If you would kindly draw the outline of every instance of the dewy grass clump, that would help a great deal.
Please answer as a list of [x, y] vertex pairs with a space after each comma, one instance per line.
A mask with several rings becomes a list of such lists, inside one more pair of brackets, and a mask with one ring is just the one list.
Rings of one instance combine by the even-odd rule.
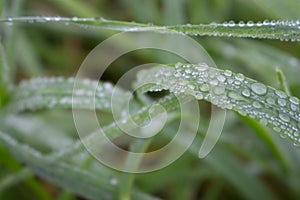
[[[0, 1], [1, 16], [0, 21], [0, 199], [10, 200], [19, 199], [29, 200], [34, 199], [51, 200], [102, 199], [109, 200], [204, 199], [300, 199], [300, 149], [300, 83], [297, 75], [300, 70], [299, 45], [300, 38], [299, 1], [263, 0], [254, 5], [252, 1], [243, 2], [216, 0], [206, 3], [199, 1], [164, 0], [160, 1], [112, 1], [90, 2], [62, 0], [56, 1], [41, 1], [37, 4], [32, 1]], [[132, 52], [113, 63], [104, 73], [102, 78], [98, 81], [96, 65], [101, 65], [114, 55], [114, 49], [108, 48], [103, 57], [91, 62], [95, 68], [87, 70], [85, 78], [73, 78], [86, 55], [90, 53], [90, 48], [112, 35], [113, 31], [126, 32], [154, 32], [158, 34], [178, 34], [189, 36], [202, 43], [212, 55], [220, 67], [233, 66], [226, 68], [218, 69], [205, 63], [175, 63], [179, 60], [162, 52]], [[90, 143], [95, 150], [103, 140], [99, 133], [103, 134], [121, 149], [140, 154], [153, 152], [172, 142], [180, 126], [186, 135], [192, 130], [191, 122], [198, 126], [193, 143], [179, 159], [166, 168], [147, 174], [121, 173], [102, 164], [87, 152], [84, 145]], [[220, 125], [223, 118], [225, 122], [221, 137], [207, 157], [199, 160], [199, 152], [206, 142], [210, 143], [215, 137], [205, 133], [214, 133], [213, 123]], [[124, 161], [126, 170], [134, 171], [143, 160], [130, 155], [117, 154], [104, 148], [108, 158], [114, 161]], [[138, 139], [127, 133], [124, 127], [138, 135], [149, 134], [159, 121], [153, 120], [164, 112], [168, 115], [165, 125], [154, 137]], [[140, 70], [123, 86], [117, 81], [140, 62], [167, 63]], [[74, 122], [74, 110], [81, 114], [78, 120], [82, 125], [83, 136], [80, 141]], [[23, 16], [24, 13], [57, 13], [61, 16]], [[117, 48], [121, 49], [137, 41], [118, 41]], [[177, 151], [186, 142], [184, 137], [174, 143]], [[102, 129], [91, 124], [94, 116]], [[163, 163], [169, 158], [167, 153], [162, 153]], [[291, 142], [280, 138], [272, 132], [278, 132], [282, 138], [288, 138]], [[231, 7], [239, 9], [233, 14], [229, 11]], [[134, 84], [136, 91], [125, 89]], [[263, 20], [267, 17], [286, 20]], [[201, 112], [196, 119], [194, 114], [200, 108]], [[149, 166], [158, 161], [149, 159]], [[112, 7], [123, 9], [112, 12]], [[225, 119], [224, 110], [231, 110], [227, 114]], [[245, 21], [236, 22], [229, 18]], [[141, 128], [135, 125], [146, 125]], [[129, 21], [111, 19], [125, 19]], [[118, 114], [115, 119], [114, 112]]]

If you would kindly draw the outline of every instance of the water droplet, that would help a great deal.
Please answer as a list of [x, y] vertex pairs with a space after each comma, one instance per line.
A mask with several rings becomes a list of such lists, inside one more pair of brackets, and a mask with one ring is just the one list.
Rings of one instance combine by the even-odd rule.
[[202, 100], [203, 98], [203, 94], [200, 92], [196, 92], [195, 95], [198, 100]]
[[248, 27], [250, 27], [254, 26], [254, 22], [252, 21], [248, 21], [247, 24]]
[[199, 86], [201, 87], [199, 89], [204, 92], [208, 91], [209, 90], [209, 86], [207, 84], [203, 84]]
[[264, 84], [260, 83], [253, 83], [251, 86], [251, 90], [255, 93], [259, 95], [263, 95], [267, 93], [267, 88]]
[[275, 94], [281, 98], [286, 98], [287, 96], [285, 93], [279, 90], [277, 90], [276, 89]]
[[234, 92], [229, 92], [228, 95], [229, 97], [236, 100], [240, 100], [243, 99], [241, 96]]
[[287, 103], [286, 100], [279, 98], [277, 101], [280, 106], [286, 106]]
[[239, 81], [243, 81], [244, 79], [245, 78], [243, 74], [239, 73], [238, 73], [235, 78]]
[[219, 85], [218, 84], [218, 80], [214, 79], [212, 80], [210, 80], [209, 83], [210, 84], [213, 86]]
[[268, 124], [268, 120], [265, 118], [261, 118], [260, 121], [261, 124], [266, 126]]
[[229, 77], [232, 76], [232, 71], [229, 70], [225, 70], [224, 75]]
[[230, 27], [234, 27], [235, 25], [235, 23], [232, 19], [230, 22], [229, 20], [228, 26]]
[[238, 25], [240, 26], [238, 27], [244, 27], [245, 26], [245, 22], [244, 21], [240, 21]]
[[111, 185], [117, 185], [118, 184], [118, 180], [115, 178], [111, 178], [109, 181]]
[[279, 118], [285, 122], [290, 122], [290, 117], [287, 115], [283, 113], [280, 113], [279, 116]]
[[298, 147], [300, 146], [300, 143], [299, 142], [295, 142], [294, 141], [293, 146]]
[[217, 77], [218, 81], [223, 82], [225, 82], [226, 78], [225, 76], [221, 75], [220, 75]]
[[197, 66], [198, 71], [201, 71], [202, 72], [207, 70], [208, 69], [208, 65], [205, 63], [201, 63], [201, 64]]
[[269, 25], [270, 24], [269, 19], [268, 21], [267, 19], [263, 21], [263, 25]]
[[243, 96], [248, 97], [250, 96], [250, 90], [246, 88], [246, 89], [243, 90], [242, 93]]
[[72, 21], [74, 21], [74, 22], [78, 21], [78, 17], [74, 16], [73, 18], [72, 16]]
[[268, 97], [266, 100], [267, 103], [273, 105], [275, 105], [275, 99], [272, 97]]
[[214, 94], [219, 95], [223, 94], [225, 91], [225, 87], [219, 86], [215, 86], [217, 87], [213, 87], [213, 90]]
[[296, 104], [294, 105], [299, 105], [299, 99], [295, 97], [290, 97], [290, 99], [289, 99], [291, 103]]
[[261, 108], [262, 106], [259, 102], [255, 101], [254, 101], [252, 105], [256, 108]]

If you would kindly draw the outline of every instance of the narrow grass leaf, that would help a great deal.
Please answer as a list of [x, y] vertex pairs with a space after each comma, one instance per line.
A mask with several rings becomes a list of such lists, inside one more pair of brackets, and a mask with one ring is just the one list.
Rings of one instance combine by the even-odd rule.
[[80, 25], [83, 27], [87, 27], [92, 26], [104, 29], [129, 32], [144, 31], [151, 31], [169, 34], [175, 33], [196, 36], [203, 36], [226, 37], [248, 38], [271, 39], [275, 39], [283, 41], [300, 41], [300, 20], [273, 20], [271, 21], [267, 20], [255, 23], [253, 21], [243, 22], [243, 21], [236, 23], [234, 21], [226, 22], [221, 24], [215, 23], [208, 24], [190, 25], [191, 24], [184, 25], [160, 26], [131, 22], [109, 20], [102, 18], [82, 18], [50, 17], [17, 17], [13, 18], [8, 18], [0, 19], [0, 22], [5, 23], [23, 22], [38, 23], [47, 23], [51, 22], [62, 23], [72, 23]]

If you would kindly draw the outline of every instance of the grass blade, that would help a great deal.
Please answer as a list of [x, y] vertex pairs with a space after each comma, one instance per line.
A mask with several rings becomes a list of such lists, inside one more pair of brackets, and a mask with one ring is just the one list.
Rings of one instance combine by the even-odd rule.
[[294, 20], [284, 21], [272, 21], [266, 20], [262, 22], [253, 23], [252, 21], [236, 23], [232, 21], [221, 24], [212, 23], [212, 24], [187, 25], [159, 26], [139, 23], [110, 20], [99, 18], [81, 18], [51, 17], [16, 17], [14, 18], [6, 18], [0, 20], [1, 23], [7, 22], [11, 23], [16, 22], [47, 23], [51, 22], [68, 23], [74, 23], [83, 26], [83, 27], [92, 26], [104, 29], [120, 31], [134, 32], [139, 31], [151, 31], [171, 34], [173, 33], [190, 35], [195, 36], [203, 36], [226, 37], [248, 38], [271, 39], [275, 39], [283, 41], [300, 41], [300, 20], [292, 21]]

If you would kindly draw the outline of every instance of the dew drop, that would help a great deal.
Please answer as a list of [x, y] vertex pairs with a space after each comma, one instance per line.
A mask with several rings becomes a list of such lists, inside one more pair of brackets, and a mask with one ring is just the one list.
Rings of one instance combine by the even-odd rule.
[[280, 113], [279, 116], [279, 118], [285, 122], [290, 122], [290, 117], [287, 115], [283, 113]]
[[254, 101], [252, 105], [256, 108], [261, 108], [262, 106], [259, 102], [255, 101]]
[[221, 75], [220, 75], [217, 77], [218, 81], [223, 82], [225, 82], [226, 78], [225, 76]]
[[214, 94], [219, 95], [223, 94], [225, 91], [225, 87], [219, 86], [215, 86], [217, 87], [213, 87], [213, 90]]
[[292, 97], [288, 100], [290, 100], [290, 102], [296, 105], [299, 105], [299, 99], [295, 97]]
[[203, 84], [199, 86], [201, 87], [199, 89], [204, 92], [208, 91], [209, 90], [209, 86], [207, 84]]
[[239, 81], [243, 81], [244, 79], [245, 78], [243, 74], [239, 73], [238, 73], [235, 78]]
[[298, 147], [300, 146], [300, 143], [299, 142], [295, 142], [294, 141], [293, 146]]
[[232, 76], [232, 71], [229, 70], [225, 70], [224, 75], [229, 77]]
[[286, 100], [279, 98], [278, 101], [277, 101], [280, 106], [286, 106], [287, 103]]
[[242, 93], [243, 96], [248, 97], [250, 96], [250, 90], [246, 88], [246, 89], [243, 90]]
[[286, 98], [287, 96], [284, 92], [277, 90], [276, 89], [275, 94], [281, 98]]
[[244, 27], [245, 26], [245, 22], [244, 21], [240, 21], [238, 25], [240, 26], [238, 27]]
[[201, 63], [201, 64], [197, 66], [197, 69], [200, 71], [206, 71], [208, 69], [208, 65], [205, 63]]
[[248, 21], [247, 24], [248, 27], [250, 27], [254, 26], [254, 22], [252, 21]]
[[267, 88], [264, 84], [260, 83], [253, 83], [251, 86], [251, 90], [255, 93], [259, 95], [263, 95], [266, 94], [267, 90]]
[[266, 126], [268, 123], [267, 119], [265, 118], [261, 118], [260, 121], [261, 124]]
[[273, 105], [275, 105], [275, 99], [272, 97], [268, 97], [266, 100], [267, 103]]
[[78, 17], [74, 16], [73, 18], [72, 16], [72, 21], [74, 21], [74, 22], [78, 21]]
[[118, 180], [115, 178], [111, 178], [109, 181], [111, 185], [115, 185], [114, 186], [118, 184]]

